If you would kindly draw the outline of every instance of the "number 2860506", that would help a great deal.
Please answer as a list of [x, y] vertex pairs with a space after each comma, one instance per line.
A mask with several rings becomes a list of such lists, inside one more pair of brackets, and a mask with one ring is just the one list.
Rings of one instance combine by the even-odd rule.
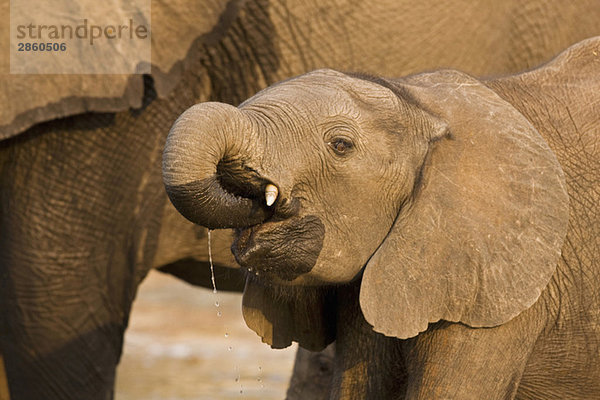
[[17, 50], [20, 52], [24, 51], [27, 52], [42, 52], [46, 51], [47, 52], [51, 51], [56, 52], [62, 52], [66, 51], [67, 47], [66, 43], [28, 43], [18, 42], [17, 45]]

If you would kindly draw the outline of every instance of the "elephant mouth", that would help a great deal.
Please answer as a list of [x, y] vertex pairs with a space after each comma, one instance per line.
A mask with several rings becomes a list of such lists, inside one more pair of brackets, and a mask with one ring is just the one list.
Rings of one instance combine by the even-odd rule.
[[261, 276], [265, 279], [280, 279], [286, 281], [291, 281], [302, 275], [309, 273], [315, 265], [322, 248], [325, 231], [324, 225], [318, 217], [311, 215], [306, 216], [297, 216], [281, 221], [269, 221], [246, 228], [239, 228], [235, 230], [234, 240], [231, 248], [237, 262], [249, 273]]

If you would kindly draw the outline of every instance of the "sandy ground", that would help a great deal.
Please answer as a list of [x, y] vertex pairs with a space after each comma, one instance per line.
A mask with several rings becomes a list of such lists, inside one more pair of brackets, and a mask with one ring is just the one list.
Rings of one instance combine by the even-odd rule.
[[241, 295], [221, 292], [215, 294], [208, 290], [190, 286], [172, 277], [152, 271], [141, 286], [134, 304], [129, 327], [125, 337], [124, 351], [117, 373], [116, 400], [189, 400], [250, 399], [255, 400], [284, 399], [296, 349], [273, 350], [261, 342], [259, 337], [245, 326], [241, 313]]

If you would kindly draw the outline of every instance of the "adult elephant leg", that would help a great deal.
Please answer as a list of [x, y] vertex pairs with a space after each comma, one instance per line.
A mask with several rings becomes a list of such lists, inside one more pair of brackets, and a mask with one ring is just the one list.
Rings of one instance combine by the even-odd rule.
[[[1, 170], [0, 225], [0, 302], [3, 320], [0, 329], [0, 352], [4, 355], [11, 399], [111, 399], [116, 367], [120, 356], [124, 331], [137, 286], [152, 263], [165, 196], [160, 190], [160, 151], [164, 138], [140, 135], [131, 128], [121, 130], [121, 119], [137, 118], [129, 114], [90, 114], [38, 126], [26, 134], [3, 143], [0, 149]], [[140, 121], [140, 129], [152, 131]], [[125, 126], [134, 126], [129, 120]]]

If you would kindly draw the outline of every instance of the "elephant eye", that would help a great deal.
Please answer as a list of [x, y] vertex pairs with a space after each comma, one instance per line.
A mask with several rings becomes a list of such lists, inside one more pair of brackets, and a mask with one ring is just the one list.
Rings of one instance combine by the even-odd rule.
[[353, 143], [349, 140], [345, 138], [334, 138], [332, 141], [328, 142], [329, 147], [337, 154], [340, 155], [345, 155], [349, 153], [353, 148], [354, 147]]

